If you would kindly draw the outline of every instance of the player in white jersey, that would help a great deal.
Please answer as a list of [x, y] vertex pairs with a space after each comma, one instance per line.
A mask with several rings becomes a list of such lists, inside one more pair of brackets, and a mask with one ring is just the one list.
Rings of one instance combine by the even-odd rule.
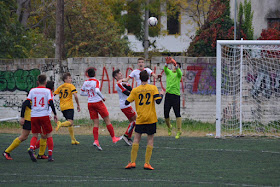
[[[140, 85], [141, 85], [140, 74], [141, 71], [146, 70], [149, 75], [149, 77], [152, 76], [157, 79], [160, 78], [161, 78], [161, 77], [160, 73], [159, 75], [154, 74], [152, 70], [149, 68], [145, 68], [145, 61], [144, 63], [145, 59], [143, 58], [138, 58], [137, 63], [138, 61], [138, 69], [133, 70], [127, 78], [122, 79], [123, 82], [127, 82], [130, 79], [135, 78], [136, 82], [136, 87]], [[150, 83], [150, 77], [148, 80], [148, 83]]]
[[[54, 159], [52, 157], [53, 148], [52, 127], [49, 116], [49, 107], [51, 107], [54, 114], [54, 119], [56, 123], [57, 121], [56, 111], [53, 102], [53, 97], [52, 93], [50, 89], [46, 88], [46, 83], [47, 83], [45, 75], [40, 75], [39, 74], [38, 79], [39, 86], [30, 90], [29, 94], [26, 101], [25, 101], [23, 105], [27, 105], [31, 103], [32, 101], [31, 108], [31, 129], [33, 136], [31, 139], [30, 144], [30, 148], [28, 152], [32, 161], [35, 162], [37, 161], [33, 151], [35, 147], [38, 137], [38, 133], [42, 134], [41, 137], [42, 139], [43, 137], [47, 138], [48, 154], [48, 161], [53, 161]], [[24, 118], [21, 118], [20, 123], [24, 122]]]
[[102, 149], [99, 143], [98, 136], [99, 123], [99, 119], [98, 114], [102, 115], [101, 116], [104, 120], [106, 124], [107, 129], [109, 132], [112, 138], [113, 143], [117, 143], [121, 138], [119, 137], [115, 137], [114, 129], [110, 121], [109, 116], [108, 110], [103, 102], [105, 99], [100, 91], [99, 86], [99, 82], [95, 77], [95, 71], [92, 67], [87, 72], [87, 73], [90, 78], [84, 82], [84, 83], [81, 89], [81, 93], [79, 93], [83, 96], [88, 96], [88, 108], [90, 116], [94, 123], [93, 131], [94, 141], [93, 145], [99, 150], [101, 151]]
[[[123, 112], [130, 122], [128, 127], [124, 135], [123, 134], [123, 139], [127, 144], [131, 146], [132, 145], [132, 141], [131, 139], [134, 127], [135, 127], [136, 116], [136, 112], [133, 109], [129, 103], [129, 105], [125, 105], [125, 102], [129, 95], [131, 90], [132, 90], [131, 86], [127, 83], [125, 82], [121, 82], [123, 83], [117, 83], [116, 85], [116, 89], [118, 93], [119, 97], [120, 108], [122, 112]], [[118, 70], [113, 71], [112, 76], [118, 81], [123, 79], [123, 76], [121, 71], [119, 70], [121, 69], [116, 69]]]

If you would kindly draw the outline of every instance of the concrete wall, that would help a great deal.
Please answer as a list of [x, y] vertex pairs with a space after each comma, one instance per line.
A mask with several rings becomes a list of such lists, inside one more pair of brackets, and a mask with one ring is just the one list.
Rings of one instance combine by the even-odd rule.
[[[72, 58], [61, 62], [56, 59], [31, 59], [9, 60], [0, 60], [0, 119], [18, 116], [20, 115], [20, 106], [25, 99], [27, 91], [31, 88], [36, 86], [36, 79], [39, 73], [46, 74], [50, 80], [54, 80], [56, 89], [62, 82], [60, 78], [63, 73], [68, 72], [72, 74], [73, 83], [79, 91], [83, 83], [86, 79], [85, 72], [89, 67], [93, 67], [97, 69], [97, 74], [96, 78], [100, 80], [101, 86], [101, 90], [107, 99], [105, 103], [109, 111], [111, 120], [126, 120], [126, 118], [119, 108], [119, 102], [115, 87], [115, 81], [112, 77], [112, 71], [119, 68], [123, 72], [124, 76], [128, 76], [131, 71], [137, 67], [137, 58], [119, 57], [121, 58], [111, 58], [101, 57], [99, 58]], [[176, 60], [182, 63], [183, 76], [181, 85], [181, 112], [183, 118], [187, 118], [204, 121], [215, 122], [215, 91], [216, 87], [215, 76], [215, 58], [195, 58], [177, 57]], [[146, 65], [152, 69], [155, 73], [164, 75], [161, 82], [156, 82], [152, 79], [151, 84], [155, 84], [160, 89], [165, 89], [165, 76], [163, 70], [165, 60], [161, 57], [155, 57]], [[78, 96], [83, 110], [79, 113], [75, 110], [75, 119], [82, 118], [89, 118], [87, 107], [87, 97]], [[163, 118], [163, 101], [157, 108], [157, 113], [159, 118]], [[57, 109], [59, 109], [59, 101], [58, 96], [55, 96], [55, 104]], [[174, 111], [171, 111], [171, 119], [175, 119]], [[130, 80], [131, 86], [137, 85]], [[62, 117], [61, 112], [58, 112], [61, 119]]]

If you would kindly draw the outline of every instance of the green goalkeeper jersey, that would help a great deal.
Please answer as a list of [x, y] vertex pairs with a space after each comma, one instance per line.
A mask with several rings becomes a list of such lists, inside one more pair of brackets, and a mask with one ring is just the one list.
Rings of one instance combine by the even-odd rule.
[[174, 72], [171, 70], [167, 68], [169, 67], [165, 66], [164, 67], [164, 71], [166, 75], [166, 92], [170, 93], [171, 94], [179, 95], [180, 97], [180, 82], [182, 77], [182, 73], [179, 67], [178, 69], [177, 67], [176, 72]]

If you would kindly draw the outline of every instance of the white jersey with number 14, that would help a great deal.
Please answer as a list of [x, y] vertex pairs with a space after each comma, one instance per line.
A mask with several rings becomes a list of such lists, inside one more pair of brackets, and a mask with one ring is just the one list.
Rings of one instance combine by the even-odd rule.
[[38, 87], [31, 89], [27, 98], [29, 100], [32, 102], [31, 109], [31, 117], [39, 117], [48, 116], [49, 114], [49, 104], [50, 100], [53, 100], [53, 96], [50, 89], [43, 87]]

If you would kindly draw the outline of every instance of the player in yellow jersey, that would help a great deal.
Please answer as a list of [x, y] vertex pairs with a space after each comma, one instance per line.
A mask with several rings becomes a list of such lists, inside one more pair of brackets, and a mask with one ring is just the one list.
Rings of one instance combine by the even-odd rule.
[[56, 131], [58, 131], [60, 127], [68, 127], [69, 132], [71, 137], [71, 145], [76, 145], [80, 143], [75, 139], [74, 134], [73, 126], [74, 114], [74, 107], [72, 94], [73, 95], [77, 104], [77, 109], [79, 113], [80, 111], [80, 106], [77, 94], [77, 91], [75, 87], [72, 83], [72, 78], [70, 73], [65, 73], [61, 79], [65, 82], [55, 90], [54, 95], [59, 95], [60, 103], [60, 108], [63, 114], [67, 121], [61, 123], [60, 120], [57, 124]]
[[137, 114], [134, 140], [132, 145], [131, 156], [131, 162], [124, 168], [129, 169], [136, 167], [136, 160], [139, 147], [139, 143], [141, 139], [141, 135], [145, 132], [148, 136], [148, 140], [146, 149], [144, 169], [153, 170], [154, 168], [150, 165], [150, 161], [153, 149], [154, 135], [156, 132], [156, 126], [157, 118], [155, 106], [155, 102], [160, 105], [163, 97], [163, 91], [159, 94], [157, 87], [153, 85], [148, 84], [149, 75], [145, 70], [140, 72], [141, 85], [133, 89], [130, 94], [125, 103], [127, 105], [135, 100], [135, 105]]
[[[25, 110], [21, 110], [21, 116], [20, 125], [22, 125], [22, 129], [23, 128], [20, 136], [14, 139], [14, 140], [12, 143], [2, 154], [5, 158], [7, 160], [13, 160], [13, 159], [10, 155], [10, 153], [24, 141], [27, 139], [31, 131], [31, 106], [30, 104], [25, 107]], [[44, 154], [46, 147], [46, 139], [43, 139], [41, 138], [37, 148], [40, 148], [39, 153], [43, 153], [41, 154], [42, 155], [38, 154], [37, 159], [48, 159], [48, 156], [44, 155]], [[24, 105], [25, 104], [21, 105], [24, 106]]]

